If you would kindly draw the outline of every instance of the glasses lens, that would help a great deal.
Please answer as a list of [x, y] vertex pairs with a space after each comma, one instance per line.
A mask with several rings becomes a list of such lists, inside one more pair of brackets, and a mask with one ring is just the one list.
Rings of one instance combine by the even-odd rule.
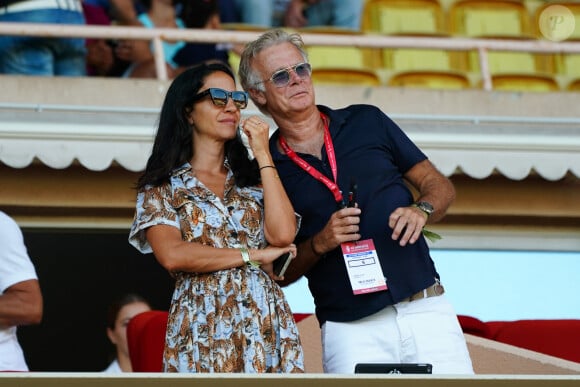
[[295, 68], [294, 68], [297, 75], [302, 78], [306, 78], [306, 77], [310, 76], [311, 72], [311, 68], [310, 64], [306, 63], [302, 63], [295, 66]]
[[228, 95], [226, 91], [222, 89], [212, 88], [210, 88], [210, 95], [213, 103], [217, 106], [224, 106], [228, 103], [227, 102]]
[[288, 69], [282, 69], [272, 75], [271, 79], [275, 86], [279, 87], [284, 86], [288, 84], [290, 80], [290, 74]]
[[234, 103], [239, 109], [243, 109], [247, 107], [248, 98], [246, 93], [244, 92], [239, 91], [235, 91], [230, 94]]

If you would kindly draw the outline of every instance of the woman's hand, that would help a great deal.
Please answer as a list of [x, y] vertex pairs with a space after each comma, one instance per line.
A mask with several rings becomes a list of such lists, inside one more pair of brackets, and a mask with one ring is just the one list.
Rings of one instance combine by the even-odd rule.
[[259, 162], [265, 155], [268, 160], [269, 158], [269, 124], [257, 116], [250, 116], [241, 123], [241, 128], [248, 138], [248, 142], [254, 156]]
[[251, 253], [252, 260], [259, 262], [261, 264], [261, 268], [275, 281], [279, 281], [283, 280], [283, 277], [279, 277], [274, 274], [273, 269], [273, 262], [280, 256], [288, 252], [290, 253], [292, 257], [296, 257], [297, 250], [296, 245], [290, 244], [289, 246], [283, 247], [277, 247], [269, 246], [264, 249], [255, 250], [251, 250], [250, 255]]

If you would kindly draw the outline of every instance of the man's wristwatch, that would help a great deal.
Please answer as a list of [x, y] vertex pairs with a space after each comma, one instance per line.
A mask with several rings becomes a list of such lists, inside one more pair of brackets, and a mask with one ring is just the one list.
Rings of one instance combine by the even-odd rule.
[[420, 201], [415, 203], [411, 206], [418, 208], [426, 214], [428, 218], [434, 211], [434, 210], [433, 206], [429, 203], [425, 201]]

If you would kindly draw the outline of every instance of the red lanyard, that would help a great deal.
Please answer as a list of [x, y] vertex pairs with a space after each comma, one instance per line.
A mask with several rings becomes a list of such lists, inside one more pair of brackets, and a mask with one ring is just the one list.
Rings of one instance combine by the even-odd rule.
[[320, 114], [324, 124], [324, 143], [334, 180], [334, 182], [324, 175], [295, 153], [289, 146], [284, 137], [279, 136], [279, 143], [282, 148], [290, 159], [297, 165], [312, 176], [327, 186], [327, 187], [332, 193], [337, 203], [342, 203], [343, 199], [343, 196], [336, 183], [337, 179], [337, 163], [328, 124], [328, 118], [322, 113]]

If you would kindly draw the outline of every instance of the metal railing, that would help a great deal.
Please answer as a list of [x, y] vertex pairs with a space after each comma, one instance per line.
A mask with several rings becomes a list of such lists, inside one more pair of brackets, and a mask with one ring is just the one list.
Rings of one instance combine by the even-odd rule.
[[[543, 53], [580, 53], [580, 41], [565, 41], [559, 42], [540, 40], [520, 40], [431, 37], [392, 36], [369, 34], [327, 34], [300, 32], [306, 45], [345, 46], [376, 48], [409, 48], [440, 49], [458, 51], [477, 50], [483, 87], [486, 91], [493, 89], [487, 54], [489, 50]], [[180, 40], [188, 42], [209, 43], [246, 43], [258, 37], [261, 32], [198, 29], [148, 28], [134, 26], [112, 26], [45, 24], [23, 23], [0, 23], [0, 35], [64, 37], [147, 40], [153, 41], [156, 72], [158, 80], [167, 80], [167, 75], [162, 44], [163, 40]]]

